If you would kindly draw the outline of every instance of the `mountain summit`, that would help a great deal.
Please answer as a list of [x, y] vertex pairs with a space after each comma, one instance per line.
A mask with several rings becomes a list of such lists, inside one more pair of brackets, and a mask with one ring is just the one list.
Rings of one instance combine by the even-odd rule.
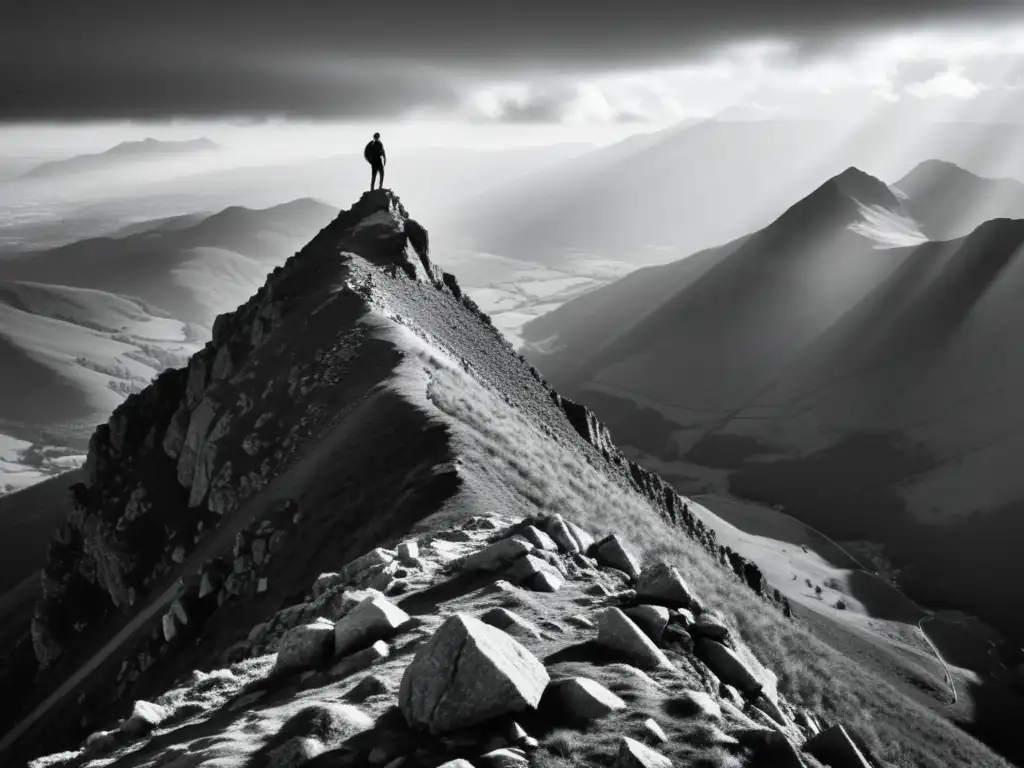
[[491, 766], [703, 764], [721, 766], [856, 764], [1004, 764], [976, 743], [806, 634], [754, 564], [726, 547], [662, 478], [624, 457], [593, 413], [555, 393], [493, 327], [455, 280], [430, 260], [427, 234], [389, 191], [365, 194], [270, 275], [251, 300], [215, 321], [211, 340], [183, 369], [165, 371], [149, 388], [128, 398], [93, 435], [82, 483], [73, 486], [71, 509], [50, 550], [30, 632], [4, 654], [8, 733], [0, 747], [22, 757], [66, 747], [34, 765], [84, 765], [98, 758], [123, 765], [288, 765]]
[[165, 159], [179, 156], [216, 151], [221, 147], [207, 138], [179, 141], [163, 141], [151, 138], [142, 140], [123, 142], [101, 153], [82, 155], [44, 163], [28, 171], [19, 178], [27, 180], [60, 177], [95, 171], [114, 170], [134, 162]]

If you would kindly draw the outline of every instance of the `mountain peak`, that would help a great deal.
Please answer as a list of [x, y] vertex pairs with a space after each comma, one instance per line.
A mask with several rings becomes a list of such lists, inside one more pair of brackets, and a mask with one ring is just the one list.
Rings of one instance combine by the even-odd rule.
[[856, 167], [852, 166], [831, 179], [831, 183], [837, 187], [842, 194], [853, 199], [865, 205], [882, 205], [887, 208], [899, 206], [899, 202], [889, 187], [882, 181]]

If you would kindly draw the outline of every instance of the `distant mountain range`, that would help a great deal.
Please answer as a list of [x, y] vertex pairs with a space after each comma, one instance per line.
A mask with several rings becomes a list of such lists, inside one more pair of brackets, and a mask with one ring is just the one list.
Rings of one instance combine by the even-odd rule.
[[932, 214], [916, 209], [910, 211], [932, 237], [960, 236], [994, 215], [1008, 215], [975, 196], [971, 175], [961, 170], [955, 187], [942, 177], [942, 163], [925, 163], [910, 174], [916, 164], [941, 156], [975, 173], [989, 175], [1024, 174], [1024, 139], [1018, 126], [948, 123], [938, 128], [880, 122], [848, 134], [829, 122], [766, 121], [734, 122], [712, 120], [686, 124], [640, 136], [572, 158], [494, 188], [466, 202], [454, 227], [473, 239], [478, 250], [552, 265], [565, 253], [580, 252], [631, 260], [638, 265], [684, 257], [697, 251], [715, 247], [762, 228], [781, 215], [789, 203], [847, 167], [855, 166], [886, 178], [906, 177], [894, 186], [924, 204]]
[[855, 168], [835, 176], [756, 233], [667, 265], [640, 270], [526, 325], [527, 355], [554, 384], [596, 409], [616, 438], [665, 463], [662, 468], [685, 491], [703, 487], [712, 471], [726, 470], [733, 493], [779, 505], [837, 539], [882, 541], [915, 597], [976, 612], [1021, 640], [1024, 627], [1019, 611], [1024, 567], [1015, 550], [1024, 532], [1024, 476], [1016, 470], [1024, 439], [1017, 393], [1024, 387], [1024, 368], [1016, 351], [1024, 324], [1024, 259], [1024, 220], [978, 220], [994, 212], [1024, 217], [1024, 185], [983, 179], [947, 163], [925, 163], [891, 188]]
[[182, 141], [162, 141], [150, 138], [139, 141], [129, 141], [123, 142], [101, 153], [74, 156], [69, 158], [47, 162], [35, 167], [22, 175], [20, 179], [39, 179], [73, 175], [90, 172], [113, 170], [128, 164], [218, 150], [220, 146], [206, 138]]

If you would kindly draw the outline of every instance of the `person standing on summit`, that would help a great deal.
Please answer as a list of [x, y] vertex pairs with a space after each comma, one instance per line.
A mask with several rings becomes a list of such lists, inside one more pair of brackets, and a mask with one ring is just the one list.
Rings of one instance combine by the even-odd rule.
[[371, 191], [373, 190], [378, 173], [380, 177], [380, 188], [383, 189], [384, 173], [384, 167], [386, 163], [386, 155], [379, 133], [374, 133], [373, 139], [367, 144], [364, 150], [364, 156], [367, 162], [371, 164], [372, 171], [371, 176]]

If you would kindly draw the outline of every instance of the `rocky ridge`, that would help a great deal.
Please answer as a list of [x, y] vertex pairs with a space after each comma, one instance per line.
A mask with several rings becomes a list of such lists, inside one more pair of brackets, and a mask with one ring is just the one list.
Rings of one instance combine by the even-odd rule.
[[[377, 548], [312, 583], [305, 599], [253, 628], [245, 642], [230, 650], [231, 666], [209, 672], [196, 671], [153, 701], [136, 700], [131, 714], [114, 729], [92, 733], [78, 750], [37, 759], [31, 766], [116, 764], [142, 766], [186, 764], [297, 766], [330, 758], [330, 765], [442, 766], [527, 766], [549, 752], [620, 767], [683, 764], [811, 766], [870, 766], [842, 724], [824, 723], [778, 694], [776, 676], [761, 664], [718, 614], [694, 595], [677, 569], [662, 562], [641, 563], [623, 542], [611, 547], [559, 515], [520, 520], [480, 517], [387, 549]], [[563, 734], [586, 726], [602, 728], [594, 744], [573, 746]], [[634, 576], [620, 569], [623, 554], [641, 567]], [[220, 738], [203, 738], [213, 726]], [[557, 573], [556, 582], [539, 577]]]
[[[86, 482], [74, 487], [75, 506], [53, 547], [32, 635], [41, 666], [40, 686], [70, 683], [63, 701], [38, 722], [18, 725], [32, 757], [45, 729], [46, 744], [63, 745], [91, 731], [99, 734], [68, 760], [109, 762], [112, 753], [126, 765], [149, 764], [135, 735], [155, 727], [144, 743], [165, 764], [182, 727], [230, 731], [238, 717], [253, 717], [280, 692], [282, 709], [228, 751], [257, 761], [284, 744], [304, 760], [340, 741], [330, 733], [380, 732], [365, 725], [406, 706], [405, 734], [422, 734], [426, 757], [405, 755], [413, 766], [452, 752], [448, 724], [461, 721], [443, 702], [458, 700], [442, 687], [399, 685], [417, 644], [425, 644], [456, 614], [436, 646], [468, 650], [475, 668], [534, 669], [526, 682], [504, 673], [506, 696], [543, 712], [545, 695], [642, 721], [643, 730], [609, 729], [633, 741], [600, 742], [601, 760], [645, 761], [648, 733], [677, 734], [675, 750], [707, 745], [707, 736], [678, 731], [677, 707], [708, 704], [698, 695], [677, 706], [642, 687], [686, 662], [700, 681], [710, 668], [740, 695], [704, 682], [686, 687], [746, 708], [749, 699], [800, 726], [785, 740], [797, 752], [814, 730], [776, 693], [776, 685], [738, 641], [734, 626], [669, 565], [642, 561], [623, 533], [635, 513], [645, 526], [660, 521], [710, 556], [722, 573], [765, 599], [762, 610], [788, 614], [788, 606], [766, 583], [759, 567], [723, 547], [667, 482], [622, 456], [593, 412], [555, 393], [428, 256], [427, 234], [387, 191], [367, 194], [269, 277], [266, 287], [234, 313], [218, 318], [212, 342], [181, 371], [170, 371], [118, 409], [92, 439]], [[476, 447], [455, 421], [480, 408], [477, 430], [521, 414], [531, 433], [498, 434]], [[345, 700], [301, 693], [370, 668], [395, 670], [390, 679], [361, 678]], [[73, 682], [79, 663], [121, 626], [126, 635], [87, 680]], [[528, 481], [552, 456], [552, 446], [573, 456], [565, 474]], [[539, 437], [540, 468], [502, 446]], [[544, 739], [543, 721], [502, 725], [519, 740]], [[623, 691], [613, 674], [651, 665], [636, 692]], [[551, 732], [546, 755], [570, 751], [572, 735]], [[512, 637], [539, 661], [548, 679], [518, 650], [476, 621]], [[720, 760], [752, 761], [765, 751], [742, 746]], [[578, 525], [598, 511], [607, 522], [595, 537]], [[351, 710], [388, 692], [387, 708]], [[332, 706], [298, 716], [296, 701]], [[475, 765], [488, 765], [473, 742], [464, 754]], [[481, 706], [489, 724], [505, 717]], [[445, 668], [428, 657], [415, 668]], [[574, 516], [567, 511], [581, 498], [586, 508]], [[563, 641], [543, 651], [530, 643]], [[499, 463], [512, 474], [494, 481]], [[110, 729], [117, 716], [134, 725]]]

